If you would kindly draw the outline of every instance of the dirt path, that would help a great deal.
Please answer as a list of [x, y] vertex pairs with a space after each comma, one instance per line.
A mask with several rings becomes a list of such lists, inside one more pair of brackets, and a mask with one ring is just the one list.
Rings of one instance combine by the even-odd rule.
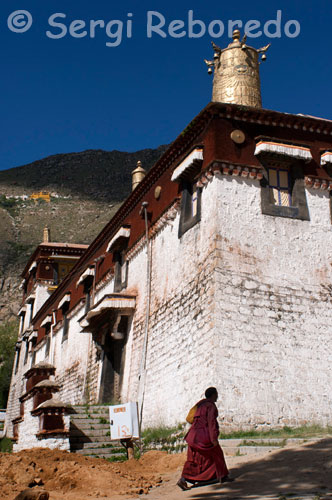
[[154, 489], [147, 495], [140, 496], [144, 500], [159, 500], [163, 499], [172, 500], [239, 500], [252, 499], [269, 500], [274, 499], [281, 500], [298, 499], [315, 500], [332, 499], [332, 439], [325, 439], [297, 447], [291, 446], [286, 447], [279, 451], [248, 456], [226, 457], [227, 464], [235, 481], [231, 483], [194, 488], [187, 492], [183, 492], [175, 485], [179, 475], [174, 473], [167, 477], [168, 481], [162, 484], [159, 489]]
[[124, 500], [135, 498], [150, 500], [251, 500], [255, 499], [278, 500], [304, 500], [332, 499], [332, 439], [325, 439], [296, 447], [290, 446], [278, 451], [248, 456], [227, 457], [227, 463], [235, 482], [196, 488], [184, 493], [176, 486], [186, 455], [168, 455], [164, 452], [151, 451], [147, 453], [138, 461], [131, 461], [123, 463], [110, 463], [101, 459], [87, 458], [79, 455], [53, 450], [38, 449], [23, 451], [16, 454], [0, 454], [0, 500], [13, 500], [17, 494], [29, 486], [34, 479], [41, 479], [43, 486], [50, 494], [50, 500], [95, 500], [103, 498], [109, 500]]

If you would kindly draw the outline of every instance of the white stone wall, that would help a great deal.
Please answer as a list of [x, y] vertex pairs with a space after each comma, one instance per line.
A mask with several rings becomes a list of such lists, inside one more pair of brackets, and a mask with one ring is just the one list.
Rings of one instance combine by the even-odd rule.
[[37, 282], [36, 285], [35, 292], [34, 313], [35, 315], [38, 310], [39, 310], [49, 297], [51, 295], [49, 291], [48, 292], [48, 287], [49, 285]]
[[20, 405], [19, 398], [24, 394], [25, 390], [25, 379], [23, 375], [30, 367], [29, 362], [29, 356], [26, 363], [24, 363], [25, 359], [25, 351], [26, 347], [25, 342], [22, 342], [17, 371], [15, 369], [16, 366], [17, 352], [16, 352], [14, 360], [12, 375], [6, 414], [6, 433], [9, 437], [13, 437], [13, 431], [12, 420], [20, 415]]
[[78, 321], [84, 313], [84, 309], [80, 307], [70, 319], [68, 335], [67, 339], [63, 341], [63, 328], [53, 331], [50, 361], [56, 368], [55, 378], [60, 387], [59, 398], [64, 402], [68, 404], [80, 404], [84, 402], [84, 391], [87, 380], [87, 370], [88, 354], [91, 347], [91, 334], [83, 332]]
[[[213, 385], [218, 387], [220, 394], [219, 408], [223, 425], [235, 427], [250, 425], [297, 425], [315, 421], [325, 424], [332, 421], [332, 398], [329, 393], [332, 371], [330, 327], [331, 319], [331, 290], [332, 238], [329, 201], [329, 194], [315, 190], [306, 190], [311, 221], [304, 221], [261, 215], [260, 183], [218, 175], [202, 191], [202, 221], [177, 239], [179, 216], [158, 233], [152, 243], [152, 298], [147, 363], [146, 388], [144, 406], [144, 425], [174, 424], [184, 420], [187, 411], [203, 394], [206, 387]], [[127, 347], [131, 356], [126, 361], [126, 373], [130, 370], [128, 393], [123, 394], [127, 400], [137, 398], [138, 372], [144, 328], [146, 251], [144, 247], [130, 262], [128, 288], [137, 291], [139, 297]]]
[[[179, 211], [169, 210], [172, 215], [151, 239], [152, 272], [151, 297], [144, 405], [144, 426], [159, 425], [172, 425], [183, 421], [190, 407], [200, 399], [209, 385], [217, 386], [220, 395], [219, 406], [221, 420], [224, 426], [241, 427], [251, 425], [292, 425], [316, 421], [323, 424], [331, 421], [332, 398], [330, 392], [332, 370], [331, 311], [332, 235], [328, 192], [306, 190], [311, 221], [304, 221], [261, 215], [260, 183], [216, 174], [203, 189], [201, 221], [178, 239]], [[83, 316], [83, 306], [71, 316], [68, 340], [62, 343], [62, 328], [54, 327], [50, 360], [56, 367], [56, 380], [61, 384], [60, 399], [67, 403], [97, 402], [99, 395], [102, 361], [98, 356], [91, 334], [82, 332], [78, 320]], [[146, 246], [143, 238], [129, 253], [128, 288], [122, 292], [136, 295], [136, 310], [128, 332], [122, 388], [122, 402], [137, 400], [139, 371], [145, 325], [146, 301]], [[113, 278], [96, 292], [95, 304], [106, 294], [113, 292]], [[37, 353], [37, 362], [45, 358], [45, 344]]]
[[329, 194], [315, 190], [306, 192], [311, 221], [303, 221], [262, 215], [260, 207], [260, 189], [258, 184], [227, 177], [221, 177], [212, 181], [218, 184], [219, 229], [218, 262], [216, 269], [216, 355], [216, 370], [220, 399], [220, 412], [225, 426], [268, 425], [299, 425], [310, 422], [332, 423], [332, 397], [329, 390], [332, 380], [332, 367], [330, 326], [332, 318], [331, 300], [332, 240], [329, 201]]
[[[201, 222], [189, 230], [179, 240], [178, 236], [179, 212], [173, 221], [169, 221], [152, 240], [152, 266], [151, 311], [148, 342], [146, 386], [143, 417], [145, 426], [152, 425], [170, 425], [184, 420], [189, 408], [201, 397], [207, 386], [215, 382], [214, 363], [214, 317], [215, 303], [213, 299], [215, 236], [217, 224], [216, 208], [212, 190], [204, 189], [202, 195], [202, 209]], [[130, 386], [127, 397], [132, 400], [137, 399], [138, 371], [142, 348], [142, 339], [145, 326], [146, 251], [145, 248], [130, 261], [128, 277], [128, 289], [137, 289], [139, 297], [137, 303], [133, 325], [131, 358], [126, 360], [131, 365], [130, 377]]]

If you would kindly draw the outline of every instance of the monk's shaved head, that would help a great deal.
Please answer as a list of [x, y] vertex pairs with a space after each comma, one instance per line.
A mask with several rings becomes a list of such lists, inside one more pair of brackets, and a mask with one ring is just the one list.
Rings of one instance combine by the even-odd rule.
[[214, 387], [209, 387], [205, 392], [205, 398], [209, 398], [214, 395], [215, 395], [219, 394], [217, 393], [217, 389]]

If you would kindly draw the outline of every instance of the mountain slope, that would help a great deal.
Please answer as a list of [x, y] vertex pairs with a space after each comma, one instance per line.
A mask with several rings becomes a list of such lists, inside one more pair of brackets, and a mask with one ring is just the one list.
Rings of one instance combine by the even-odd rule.
[[83, 152], [53, 155], [29, 164], [0, 172], [0, 192], [9, 195], [21, 195], [22, 189], [28, 194], [44, 190], [69, 195], [108, 201], [120, 201], [129, 195], [131, 187], [131, 172], [135, 168], [137, 161], [141, 160], [144, 168], [148, 170], [159, 158], [168, 146], [161, 146], [156, 149], [147, 149], [132, 153], [116, 151], [88, 150]]
[[[131, 172], [136, 166], [137, 161], [141, 160], [145, 169], [149, 170], [165, 150], [167, 146], [162, 146], [154, 150], [148, 149], [132, 153], [91, 150], [79, 153], [60, 154], [43, 159], [27, 165], [0, 172], [0, 321], [6, 321], [14, 317], [18, 311], [21, 293], [18, 289], [21, 273], [34, 248], [42, 241], [43, 229], [46, 225], [50, 228], [52, 241], [90, 244], [110, 220], [122, 202], [131, 192]], [[51, 197], [51, 202], [9, 198], [16, 196], [28, 198], [33, 192], [48, 191], [56, 195]]]

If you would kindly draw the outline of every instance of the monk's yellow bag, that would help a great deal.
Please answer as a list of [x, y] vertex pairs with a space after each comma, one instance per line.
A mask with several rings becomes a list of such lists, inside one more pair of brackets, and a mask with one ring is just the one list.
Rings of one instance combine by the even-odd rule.
[[186, 421], [191, 424], [194, 422], [194, 418], [197, 410], [197, 404], [190, 409], [190, 410], [186, 418]]

